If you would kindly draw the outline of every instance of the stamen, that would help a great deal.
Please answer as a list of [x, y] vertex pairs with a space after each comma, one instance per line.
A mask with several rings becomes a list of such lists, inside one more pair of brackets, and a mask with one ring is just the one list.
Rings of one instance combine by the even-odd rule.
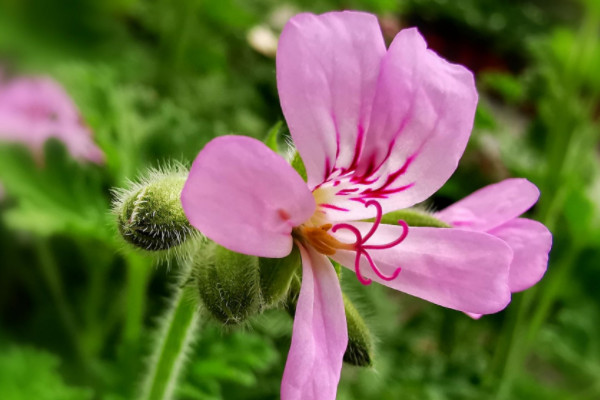
[[355, 263], [355, 272], [358, 279], [363, 285], [368, 285], [372, 283], [372, 280], [363, 276], [360, 270], [360, 259], [363, 254], [374, 273], [381, 279], [387, 281], [391, 281], [397, 278], [401, 271], [401, 267], [396, 268], [392, 274], [388, 276], [382, 273], [376, 265], [367, 250], [378, 250], [390, 248], [395, 246], [402, 242], [408, 234], [408, 226], [405, 221], [399, 220], [398, 223], [403, 229], [402, 233], [399, 238], [387, 244], [375, 245], [369, 245], [365, 243], [373, 236], [379, 226], [383, 215], [383, 211], [381, 206], [376, 200], [370, 200], [365, 203], [365, 207], [375, 206], [377, 213], [373, 225], [367, 234], [363, 237], [359, 230], [355, 227], [345, 223], [337, 224], [331, 228], [334, 233], [340, 229], [344, 229], [348, 230], [355, 235], [356, 241], [353, 246], [356, 252]]

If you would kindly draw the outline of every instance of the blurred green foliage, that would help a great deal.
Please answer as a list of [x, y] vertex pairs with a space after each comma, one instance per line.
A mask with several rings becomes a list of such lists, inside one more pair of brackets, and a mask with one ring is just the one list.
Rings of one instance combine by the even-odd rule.
[[[481, 97], [473, 136], [457, 173], [431, 201], [430, 207], [442, 207], [484, 185], [511, 176], [525, 176], [539, 186], [543, 195], [531, 216], [547, 224], [555, 235], [548, 276], [535, 288], [517, 296], [507, 311], [478, 320], [375, 286], [358, 291], [356, 280], [345, 276], [342, 283], [376, 337], [374, 368], [344, 367], [338, 399], [600, 399], [600, 297], [596, 294], [600, 276], [600, 170], [599, 166], [600, 6], [597, 0], [574, 1], [325, 0], [274, 1], [128, 0], [0, 0], [0, 61], [9, 72], [51, 75], [63, 84], [76, 103], [107, 158], [105, 167], [83, 165], [70, 159], [59, 143], [48, 142], [43, 163], [37, 162], [25, 149], [12, 145], [0, 146], [0, 180], [6, 192], [0, 207], [0, 399], [132, 399], [137, 392], [152, 344], [149, 333], [166, 305], [165, 298], [177, 265], [167, 266], [129, 251], [118, 239], [109, 208], [111, 187], [120, 187], [148, 169], [176, 159], [188, 165], [205, 143], [215, 136], [232, 133], [264, 138], [281, 118], [276, 88], [274, 60], [254, 50], [247, 40], [248, 30], [261, 23], [277, 33], [287, 17], [298, 11], [321, 12], [338, 9], [360, 9], [379, 13], [387, 40], [403, 25], [416, 24], [437, 52], [476, 71]], [[290, 342], [291, 320], [284, 311], [271, 311], [249, 321], [246, 327], [225, 330], [209, 323], [203, 328], [176, 393], [180, 399], [277, 399], [284, 362]]]

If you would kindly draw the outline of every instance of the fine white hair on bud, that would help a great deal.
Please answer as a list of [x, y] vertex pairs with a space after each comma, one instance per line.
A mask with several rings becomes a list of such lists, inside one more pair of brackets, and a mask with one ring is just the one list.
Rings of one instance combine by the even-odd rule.
[[189, 224], [182, 207], [180, 199], [181, 192], [187, 178], [188, 169], [177, 162], [163, 167], [150, 170], [136, 182], [129, 182], [128, 188], [114, 189], [113, 213], [116, 217], [119, 233], [126, 242], [138, 249], [154, 253], [161, 253], [173, 250], [178, 252], [183, 251], [183, 245], [193, 241], [201, 236], [199, 232]]
[[200, 249], [201, 255], [193, 259], [193, 267], [197, 280], [198, 290], [205, 309], [219, 322], [226, 326], [231, 326], [243, 323], [256, 314], [260, 313], [261, 296], [260, 289], [260, 278], [258, 257], [236, 253], [214, 243], [209, 242], [206, 246]]

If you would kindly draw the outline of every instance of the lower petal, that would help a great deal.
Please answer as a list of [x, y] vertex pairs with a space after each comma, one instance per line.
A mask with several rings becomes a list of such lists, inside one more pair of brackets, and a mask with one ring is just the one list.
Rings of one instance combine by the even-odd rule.
[[533, 220], [522, 218], [517, 218], [489, 231], [489, 233], [505, 241], [511, 248], [514, 254], [509, 273], [509, 284], [511, 292], [518, 292], [527, 289], [537, 283], [542, 277], [546, 271], [548, 262], [548, 254], [552, 245], [552, 236], [548, 229], [542, 224]]
[[[510, 301], [510, 292], [508, 282], [509, 267], [512, 257], [512, 251], [503, 241], [488, 234], [448, 228], [410, 227], [407, 237], [399, 244], [391, 248], [368, 250], [375, 264], [384, 275], [392, 276], [399, 266], [402, 269], [398, 277], [390, 281], [382, 280], [374, 273], [364, 255], [360, 262], [361, 273], [368, 278], [392, 288], [421, 298], [439, 305], [469, 313], [484, 314], [494, 313], [503, 309]], [[393, 225], [382, 225], [369, 240], [368, 245], [380, 245], [389, 243], [402, 235], [402, 227]], [[354, 270], [355, 253], [348, 251], [338, 251], [332, 258], [348, 268]], [[368, 223], [352, 223], [364, 235], [372, 225]], [[351, 242], [354, 237], [335, 234], [340, 241]]]
[[303, 268], [302, 284], [295, 313], [292, 341], [281, 385], [281, 400], [335, 400], [342, 366], [343, 357], [347, 344], [347, 330], [342, 293], [336, 272], [328, 259], [311, 248], [304, 248], [300, 246]]

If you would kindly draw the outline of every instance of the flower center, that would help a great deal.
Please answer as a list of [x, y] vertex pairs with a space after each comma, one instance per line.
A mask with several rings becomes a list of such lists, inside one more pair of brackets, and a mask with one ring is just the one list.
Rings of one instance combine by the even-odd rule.
[[298, 228], [300, 235], [311, 245], [318, 251], [323, 254], [330, 256], [335, 254], [338, 249], [354, 251], [355, 249], [355, 244], [342, 243], [328, 233], [328, 231], [332, 228], [332, 224], [325, 224], [317, 227], [302, 226]]
[[[405, 221], [399, 220], [398, 223], [402, 228], [402, 232], [398, 238], [386, 244], [367, 244], [378, 228], [381, 222], [383, 211], [381, 205], [376, 200], [370, 200], [365, 203], [365, 207], [374, 206], [377, 211], [377, 215], [371, 228], [365, 236], [354, 226], [346, 223], [341, 223], [334, 225], [328, 223], [315, 227], [303, 225], [297, 228], [297, 234], [300, 236], [318, 251], [324, 255], [331, 256], [335, 254], [337, 250], [356, 251], [355, 262], [355, 272], [358, 279], [363, 285], [368, 285], [372, 283], [372, 280], [363, 276], [360, 269], [360, 265], [361, 257], [364, 256], [374, 273], [381, 279], [387, 281], [391, 281], [398, 277], [402, 267], [397, 267], [391, 275], [386, 275], [377, 267], [368, 251], [371, 250], [379, 250], [391, 248], [401, 243], [406, 237], [408, 233], [408, 226]], [[356, 239], [354, 243], [345, 243], [341, 242], [332, 236], [329, 231], [333, 233], [344, 229], [349, 231], [354, 235]]]

